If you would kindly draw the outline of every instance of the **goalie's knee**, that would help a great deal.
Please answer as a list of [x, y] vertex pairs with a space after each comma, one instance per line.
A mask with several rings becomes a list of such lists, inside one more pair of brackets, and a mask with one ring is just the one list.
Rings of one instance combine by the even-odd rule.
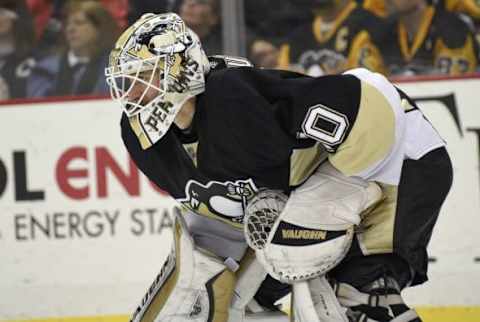
[[338, 300], [342, 306], [347, 308], [347, 314], [351, 321], [367, 321], [371, 322], [380, 321], [403, 322], [421, 322], [420, 318], [414, 309], [409, 308], [405, 303], [400, 293], [400, 288], [397, 282], [392, 277], [382, 277], [366, 285], [359, 290], [350, 285], [345, 283], [336, 283], [334, 289]]
[[233, 296], [237, 277], [223, 260], [196, 247], [184, 221], [183, 217], [177, 212], [174, 223], [172, 252], [165, 262], [162, 268], [131, 318], [131, 322], [139, 322], [164, 320], [173, 322], [186, 320], [201, 321], [220, 320], [225, 322], [228, 317], [231, 300]]

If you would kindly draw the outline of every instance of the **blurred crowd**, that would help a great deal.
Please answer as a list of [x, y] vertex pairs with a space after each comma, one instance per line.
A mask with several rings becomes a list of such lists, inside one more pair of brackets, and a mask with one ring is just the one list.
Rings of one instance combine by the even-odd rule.
[[[314, 76], [336, 73], [355, 67], [366, 67], [390, 76], [433, 75], [460, 75], [480, 71], [479, 58], [480, 28], [480, 2], [475, 0], [244, 0], [247, 57], [258, 67], [288, 69]], [[175, 11], [182, 17], [188, 26], [198, 34], [208, 55], [223, 54], [222, 35], [221, 0], [0, 0], [0, 100], [59, 96], [102, 95], [108, 93], [103, 70], [108, 62], [108, 54], [119, 34], [144, 13]]]

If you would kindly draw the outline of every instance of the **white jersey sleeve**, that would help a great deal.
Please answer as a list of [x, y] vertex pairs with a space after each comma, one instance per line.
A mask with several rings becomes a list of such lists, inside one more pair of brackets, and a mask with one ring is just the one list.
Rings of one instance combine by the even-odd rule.
[[[406, 110], [406, 118], [407, 126], [406, 130], [405, 149], [406, 158], [410, 159], [417, 160], [429, 152], [440, 147], [445, 146], [445, 142], [432, 125], [419, 109]], [[406, 100], [402, 104], [409, 104]]]
[[[408, 99], [402, 98], [398, 91], [383, 75], [371, 72], [362, 68], [346, 71], [346, 74], [350, 74], [355, 76], [364, 82], [375, 88], [384, 96], [394, 113], [395, 121], [395, 139], [391, 146], [389, 153], [382, 159], [368, 168], [356, 174], [358, 176], [364, 179], [378, 181], [383, 183], [396, 185], [399, 183], [403, 161], [406, 159], [418, 159], [430, 151], [445, 145], [445, 143], [429, 121], [417, 107], [411, 105]], [[368, 95], [368, 93], [362, 93], [362, 95]], [[371, 100], [372, 105], [376, 102]]]
[[[362, 101], [366, 104], [377, 104], [388, 105], [393, 113], [394, 132], [394, 136], [393, 140], [390, 144], [388, 152], [379, 160], [368, 167], [355, 174], [350, 174], [362, 178], [369, 181], [376, 181], [397, 186], [400, 180], [401, 170], [405, 154], [406, 123], [406, 116], [401, 103], [400, 95], [394, 86], [381, 74], [371, 72], [363, 68], [357, 68], [346, 72], [346, 74], [354, 75], [362, 81], [362, 88], [373, 88], [376, 96], [380, 95], [383, 96], [383, 100], [375, 99], [369, 99], [368, 95], [373, 97], [372, 90], [362, 92]], [[371, 128], [382, 124], [370, 124]], [[374, 111], [377, 108], [373, 106]], [[382, 123], [382, 120], [377, 121]], [[368, 149], [368, 147], [363, 148]]]

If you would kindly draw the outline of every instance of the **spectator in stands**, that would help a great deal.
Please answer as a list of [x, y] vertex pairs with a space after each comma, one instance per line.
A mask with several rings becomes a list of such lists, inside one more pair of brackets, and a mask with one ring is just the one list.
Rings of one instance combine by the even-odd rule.
[[26, 8], [25, 1], [21, 0], [0, 0], [0, 99], [21, 98], [25, 97], [25, 78], [28, 74], [30, 62], [29, 56], [34, 45], [34, 41], [33, 22]]
[[[477, 44], [480, 44], [480, 1], [476, 0], [438, 0], [437, 6], [438, 8], [447, 10], [455, 13], [459, 15], [462, 19], [466, 21], [471, 28], [476, 38]], [[477, 71], [480, 71], [480, 67], [477, 63]]]
[[377, 45], [383, 35], [384, 28], [381, 20], [370, 12], [365, 10], [359, 4], [352, 0], [309, 0], [314, 12], [313, 21], [299, 28], [290, 35], [282, 46], [278, 65], [282, 68], [288, 68], [314, 76], [341, 72], [347, 69], [357, 67], [365, 67], [376, 72], [384, 72], [383, 61]]
[[[62, 13], [66, 0], [26, 0], [28, 7], [35, 20], [35, 33], [37, 41], [37, 45], [34, 53], [37, 59], [50, 54], [55, 51], [62, 41]], [[97, 0], [107, 9], [115, 20], [120, 30], [125, 28], [128, 24], [127, 18], [129, 7], [129, 0]]]
[[292, 30], [292, 26], [299, 26], [308, 23], [312, 18], [312, 13], [310, 9], [310, 4], [305, 1], [291, 0], [283, 0], [282, 5], [278, 5], [277, 2], [270, 0], [244, 0], [245, 21], [247, 32], [247, 47], [248, 57], [256, 67], [273, 68], [278, 67], [279, 48], [285, 38]]
[[383, 18], [386, 18], [388, 14], [385, 4], [385, 0], [357, 0], [365, 9], [370, 11], [376, 15]]
[[58, 53], [46, 57], [38, 61], [27, 82], [27, 93], [29, 97], [63, 96], [68, 95], [95, 94], [102, 94], [107, 93], [107, 87], [104, 76], [104, 69], [108, 62], [108, 53], [117, 34], [118, 29], [111, 15], [98, 1], [90, 0], [79, 1], [71, 0], [65, 5], [63, 19], [65, 43], [65, 48]]
[[254, 40], [249, 49], [249, 60], [253, 63], [255, 67], [260, 67], [272, 69], [276, 68], [278, 65], [279, 49], [272, 43], [263, 39], [259, 38]]
[[300, 26], [309, 23], [312, 19], [311, 2], [303, 0], [282, 0], [280, 6], [277, 1], [267, 0], [244, 0], [245, 22], [247, 29], [260, 39], [271, 43], [277, 45], [292, 31], [292, 27]]
[[467, 24], [455, 14], [436, 8], [426, 0], [413, 0], [409, 1], [397, 0], [387, 0], [387, 7], [390, 15], [398, 18], [395, 28], [395, 40], [387, 43], [382, 50], [392, 75], [440, 74], [457, 75], [465, 73], [474, 72], [478, 63], [478, 46], [473, 34]]
[[480, 20], [480, 2], [477, 0], [438, 0], [438, 6], [443, 7], [448, 10], [454, 12], [462, 13], [467, 15], [475, 20]]
[[180, 0], [129, 0], [129, 6], [128, 21], [130, 26], [145, 13], [156, 13], [158, 14], [167, 12], [178, 11], [179, 4]]
[[35, 26], [35, 31], [36, 45], [34, 49], [34, 54], [35, 58], [40, 58], [49, 54], [55, 51], [61, 39], [62, 28], [61, 23], [61, 10], [64, 4], [65, 0], [26, 0], [27, 6], [33, 17]]
[[220, 10], [220, 5], [219, 0], [183, 0], [179, 8], [179, 14], [186, 24], [189, 27], [199, 36], [203, 48], [208, 55], [221, 54], [223, 53], [222, 37]]
[[109, 11], [113, 18], [116, 22], [120, 30], [126, 29], [129, 25], [128, 21], [129, 7], [129, 0], [117, 0], [113, 1], [109, 0], [101, 0], [102, 5]]

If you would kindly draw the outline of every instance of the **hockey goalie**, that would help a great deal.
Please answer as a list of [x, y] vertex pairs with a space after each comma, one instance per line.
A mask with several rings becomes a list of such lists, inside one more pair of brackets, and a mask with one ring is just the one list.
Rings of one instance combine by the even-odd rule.
[[198, 38], [175, 13], [144, 15], [121, 35], [111, 53], [106, 75], [112, 98], [122, 106], [121, 133], [124, 144], [138, 167], [148, 178], [178, 201], [182, 210], [176, 215], [172, 252], [131, 319], [135, 322], [199, 322], [288, 321], [288, 316], [275, 305], [284, 296], [291, 294], [291, 318], [299, 322], [362, 321], [420, 322], [418, 315], [404, 303], [400, 294], [404, 288], [427, 281], [427, 246], [440, 209], [452, 183], [452, 168], [444, 142], [413, 101], [384, 77], [364, 69], [354, 69], [343, 74], [314, 78], [287, 71], [257, 69], [241, 57], [205, 56]]

